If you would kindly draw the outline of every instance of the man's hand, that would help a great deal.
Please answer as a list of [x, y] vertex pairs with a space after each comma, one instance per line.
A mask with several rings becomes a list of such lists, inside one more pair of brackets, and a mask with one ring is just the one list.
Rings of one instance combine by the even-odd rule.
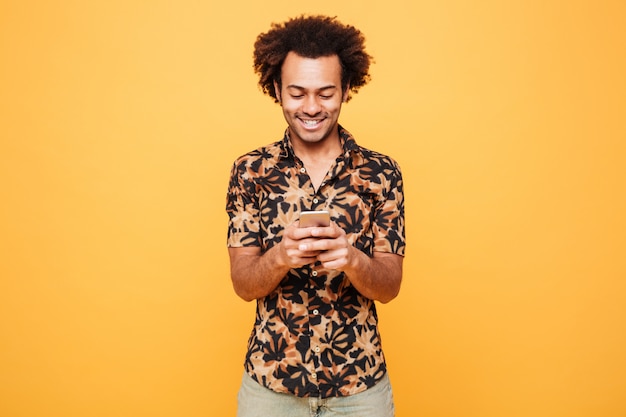
[[284, 230], [281, 242], [262, 254], [259, 247], [229, 248], [231, 263], [231, 278], [236, 292], [242, 299], [249, 300], [263, 297], [273, 291], [290, 269], [297, 268], [320, 261], [324, 269], [343, 271], [354, 287], [365, 297], [385, 303], [396, 297], [401, 285], [403, 257], [392, 253], [375, 252], [371, 258], [350, 244], [344, 231], [332, 221], [329, 227], [316, 227], [300, 228], [297, 221]]
[[284, 230], [282, 240], [263, 254], [260, 247], [232, 247], [228, 249], [230, 260], [231, 279], [236, 293], [243, 299], [248, 301], [266, 296], [274, 290], [290, 269], [296, 268], [315, 263], [323, 251], [309, 246], [319, 241], [317, 228], [300, 228], [298, 220]]
[[314, 263], [324, 249], [319, 249], [315, 246], [320, 246], [318, 242], [319, 239], [320, 229], [330, 229], [322, 227], [313, 227], [301, 228], [298, 221], [286, 228], [283, 233], [283, 238], [279, 245], [279, 263], [283, 264], [291, 268], [295, 268]]
[[392, 253], [376, 252], [370, 257], [350, 244], [344, 231], [332, 221], [330, 227], [309, 227], [311, 239], [299, 241], [299, 250], [312, 254], [317, 252], [317, 258], [325, 269], [330, 269], [344, 272], [354, 287], [365, 297], [385, 303], [396, 297], [401, 286], [403, 257]]
[[332, 221], [329, 227], [314, 227], [303, 229], [309, 231], [311, 238], [303, 240], [299, 242], [299, 250], [308, 253], [317, 253], [316, 257], [322, 264], [325, 269], [343, 270], [343, 267], [349, 263], [349, 259], [350, 253], [349, 249], [351, 246], [344, 231]]

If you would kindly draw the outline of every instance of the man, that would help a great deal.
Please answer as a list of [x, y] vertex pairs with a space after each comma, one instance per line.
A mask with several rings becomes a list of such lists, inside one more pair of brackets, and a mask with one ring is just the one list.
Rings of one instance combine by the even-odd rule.
[[[393, 401], [378, 329], [375, 301], [387, 303], [399, 293], [405, 246], [403, 188], [401, 173], [397, 163], [385, 155], [360, 147], [348, 131], [338, 124], [342, 103], [369, 81], [370, 56], [364, 51], [364, 37], [358, 29], [326, 16], [302, 16], [275, 25], [255, 41], [254, 65], [262, 90], [280, 104], [288, 126], [282, 140], [251, 152], [237, 159], [232, 170], [227, 199], [229, 221], [228, 240], [232, 283], [237, 294], [246, 301], [257, 300], [256, 322], [249, 341], [238, 405], [238, 417], [334, 416], [381, 417], [394, 415]], [[300, 227], [298, 214], [308, 210], [328, 210], [333, 221], [327, 227]]]

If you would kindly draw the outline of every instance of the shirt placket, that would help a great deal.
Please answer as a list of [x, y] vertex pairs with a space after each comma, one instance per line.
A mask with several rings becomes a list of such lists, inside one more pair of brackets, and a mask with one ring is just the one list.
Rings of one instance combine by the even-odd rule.
[[[318, 271], [320, 264], [317, 262], [303, 268], [309, 276], [309, 297], [307, 305], [309, 318], [310, 357], [311, 359], [307, 367], [309, 372], [310, 382], [317, 387], [319, 387], [319, 376], [322, 371], [321, 364], [320, 355], [323, 349], [321, 342], [325, 332], [325, 320], [321, 320], [319, 309], [311, 307], [319, 304], [323, 298], [319, 295], [325, 291], [325, 279]], [[309, 193], [306, 201], [303, 202], [302, 210], [322, 210], [326, 208], [326, 199], [324, 196], [324, 190], [328, 182], [328, 177], [324, 179], [318, 190], [314, 190], [306, 169], [299, 160], [297, 166], [298, 175], [302, 177], [299, 182], [302, 186], [308, 186]]]
[[310, 372], [311, 382], [319, 388], [319, 376], [322, 371], [321, 365], [320, 354], [322, 350], [321, 341], [324, 335], [325, 321], [320, 316], [321, 312], [313, 306], [319, 305], [320, 299], [319, 292], [323, 290], [323, 283], [320, 282], [320, 277], [315, 265], [312, 265], [308, 268], [310, 276], [309, 282], [312, 283], [311, 291], [314, 295], [309, 300], [308, 306], [310, 337], [310, 345], [311, 355]]
[[[326, 338], [326, 328], [329, 323], [324, 317], [320, 317], [321, 313], [315, 306], [321, 306], [324, 299], [329, 299], [326, 287], [326, 276], [319, 271], [321, 264], [317, 262], [304, 268], [309, 276], [310, 288], [308, 301], [309, 329], [311, 360], [307, 366], [310, 377], [310, 382], [317, 387], [319, 392], [319, 380], [322, 373], [324, 373], [321, 356], [328, 347], [323, 342]], [[301, 209], [318, 210], [331, 209], [326, 205], [333, 191], [328, 188], [332, 187], [333, 179], [337, 177], [345, 165], [343, 158], [339, 158], [329, 171], [317, 190], [314, 189], [307, 172], [301, 161], [297, 161], [297, 171], [301, 178], [299, 182], [302, 186], [308, 186], [310, 190], [306, 201]]]

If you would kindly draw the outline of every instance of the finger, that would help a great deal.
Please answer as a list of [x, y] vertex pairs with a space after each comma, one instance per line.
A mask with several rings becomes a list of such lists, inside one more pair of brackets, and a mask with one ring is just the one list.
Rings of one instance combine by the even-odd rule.
[[346, 236], [345, 231], [339, 227], [336, 223], [332, 222], [331, 221], [331, 225], [327, 227], [319, 227], [311, 228], [311, 232], [312, 236], [317, 237], [337, 238], [342, 236]]
[[312, 231], [316, 228], [301, 228], [295, 227], [288, 231], [289, 232], [288, 236], [292, 239], [297, 241], [308, 238], [313, 237]]
[[349, 253], [347, 248], [339, 248], [337, 249], [329, 250], [321, 252], [318, 257], [317, 257], [319, 261], [324, 262], [328, 262], [340, 259], [347, 259]]
[[347, 260], [344, 258], [341, 258], [337, 259], [321, 262], [321, 266], [325, 269], [330, 270], [340, 270], [347, 265]]
[[335, 249], [334, 240], [332, 239], [327, 239], [324, 238], [320, 239], [316, 239], [303, 241], [298, 244], [298, 249], [302, 251], [315, 251], [320, 252]]
[[321, 238], [334, 238], [339, 236], [338, 232], [337, 234], [337, 229], [330, 226], [328, 227], [318, 227], [310, 228], [310, 230], [311, 236]]
[[298, 253], [288, 257], [290, 267], [296, 268], [314, 263], [317, 259], [317, 255], [312, 254], [303, 254], [299, 252]]

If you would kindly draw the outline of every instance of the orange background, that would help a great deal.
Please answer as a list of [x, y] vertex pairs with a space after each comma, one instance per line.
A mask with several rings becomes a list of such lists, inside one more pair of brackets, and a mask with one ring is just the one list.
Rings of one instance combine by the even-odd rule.
[[230, 286], [226, 247], [225, 192], [231, 163], [237, 155], [280, 138], [285, 125], [279, 108], [259, 92], [251, 66], [252, 43], [271, 23], [306, 12], [331, 14], [362, 29], [375, 60], [371, 82], [345, 106], [341, 121], [362, 144], [396, 157], [404, 171], [406, 188], [408, 248], [401, 296], [379, 310], [399, 416], [454, 417], [626, 416], [626, 142], [626, 4], [622, 1], [319, 1], [310, 7], [301, 2], [75, 1], [0, 0], [0, 416], [41, 416], [233, 416], [246, 342], [253, 320], [253, 304], [238, 300]]

